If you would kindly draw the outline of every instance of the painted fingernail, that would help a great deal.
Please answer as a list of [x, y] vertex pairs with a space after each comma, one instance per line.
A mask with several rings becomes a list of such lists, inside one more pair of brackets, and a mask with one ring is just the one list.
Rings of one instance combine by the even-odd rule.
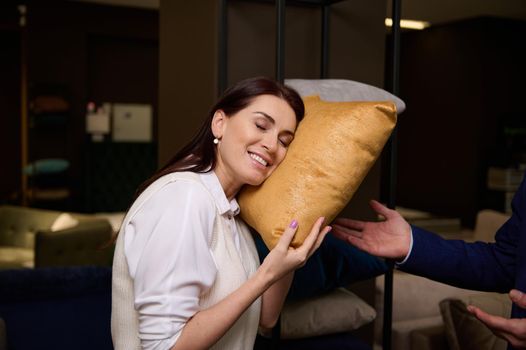
[[297, 228], [298, 224], [297, 220], [295, 219], [293, 219], [290, 224], [289, 227], [294, 229]]

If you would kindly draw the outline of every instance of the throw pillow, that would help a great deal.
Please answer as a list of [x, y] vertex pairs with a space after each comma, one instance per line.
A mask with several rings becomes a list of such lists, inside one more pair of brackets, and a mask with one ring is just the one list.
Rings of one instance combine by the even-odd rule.
[[293, 88], [302, 96], [308, 96], [319, 95], [322, 100], [339, 102], [362, 101], [391, 101], [395, 103], [398, 114], [401, 114], [406, 108], [404, 101], [389, 92], [378, 87], [356, 81], [344, 79], [286, 79], [285, 84]]
[[68, 160], [57, 158], [51, 158], [45, 159], [38, 160], [26, 166], [24, 169], [25, 174], [30, 176], [44, 174], [54, 174], [62, 172], [68, 169], [70, 164]]
[[78, 220], [68, 213], [61, 213], [56, 219], [51, 226], [50, 230], [53, 232], [67, 229], [72, 228], [78, 225]]
[[[440, 302], [440, 308], [444, 323], [446, 336], [450, 349], [455, 350], [504, 350], [508, 347], [506, 341], [494, 335], [486, 326], [467, 310], [465, 303], [458, 299], [446, 299]], [[489, 313], [493, 307], [487, 308], [475, 302], [469, 302], [472, 304], [480, 307]], [[501, 301], [488, 299], [488, 301], [498, 308], [497, 304], [503, 305]], [[501, 316], [509, 316], [509, 312], [508, 314]]]
[[349, 331], [354, 330], [374, 320], [376, 316], [375, 310], [368, 304], [351, 292], [343, 288], [339, 288], [327, 294], [306, 300], [286, 303], [281, 314], [281, 327], [280, 334], [282, 339], [293, 339], [323, 335]]
[[305, 98], [306, 116], [298, 127], [295, 137], [283, 162], [261, 186], [246, 186], [238, 196], [242, 218], [260, 234], [268, 247], [273, 248], [292, 219], [297, 219], [300, 224], [291, 246], [296, 247], [300, 246], [310, 231], [312, 225], [318, 217], [324, 216], [327, 223], [333, 220], [349, 201], [376, 160], [396, 123], [396, 106], [391, 102], [325, 102], [316, 96]]

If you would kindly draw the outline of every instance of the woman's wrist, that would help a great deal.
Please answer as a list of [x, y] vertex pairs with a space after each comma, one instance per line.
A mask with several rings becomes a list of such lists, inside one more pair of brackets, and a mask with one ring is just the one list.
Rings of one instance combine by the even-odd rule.
[[265, 291], [276, 281], [276, 277], [263, 263], [256, 271], [252, 278], [256, 284], [257, 285], [261, 286], [264, 292]]

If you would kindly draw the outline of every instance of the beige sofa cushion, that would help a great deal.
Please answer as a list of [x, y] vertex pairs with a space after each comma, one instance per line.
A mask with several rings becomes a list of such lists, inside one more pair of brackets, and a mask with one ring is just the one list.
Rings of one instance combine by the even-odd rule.
[[[474, 293], [471, 291], [451, 286], [422, 277], [395, 270], [393, 278], [393, 321], [400, 321], [420, 319], [432, 317], [440, 317], [439, 302], [445, 298], [467, 296]], [[376, 294], [377, 312], [382, 306], [384, 295], [384, 276], [380, 276], [376, 278]]]
[[324, 216], [329, 223], [347, 204], [376, 160], [396, 123], [396, 108], [393, 102], [325, 102], [315, 96], [305, 98], [306, 116], [299, 125], [294, 139], [283, 162], [261, 186], [255, 187], [245, 186], [239, 196], [242, 218], [260, 234], [268, 247], [273, 248], [292, 219], [297, 219], [300, 224], [291, 246], [297, 247], [301, 244], [309, 232], [312, 225], [318, 217]]
[[284, 339], [292, 339], [317, 336], [354, 330], [374, 320], [376, 316], [375, 310], [368, 304], [353, 293], [346, 289], [342, 288], [338, 288], [330, 293], [316, 297], [293, 302], [287, 302], [281, 314], [281, 329], [280, 336]]

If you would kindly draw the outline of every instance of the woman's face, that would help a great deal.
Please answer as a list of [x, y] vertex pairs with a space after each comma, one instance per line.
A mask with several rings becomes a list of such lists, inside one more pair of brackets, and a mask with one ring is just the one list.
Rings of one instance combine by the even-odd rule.
[[243, 184], [259, 185], [271, 174], [284, 158], [288, 147], [293, 139], [297, 124], [294, 111], [285, 100], [272, 95], [260, 95], [252, 100], [248, 106], [234, 115], [226, 116], [222, 110], [216, 111], [212, 123], [212, 130], [214, 134], [220, 141], [217, 147], [217, 163], [215, 171], [228, 197], [233, 197]]

